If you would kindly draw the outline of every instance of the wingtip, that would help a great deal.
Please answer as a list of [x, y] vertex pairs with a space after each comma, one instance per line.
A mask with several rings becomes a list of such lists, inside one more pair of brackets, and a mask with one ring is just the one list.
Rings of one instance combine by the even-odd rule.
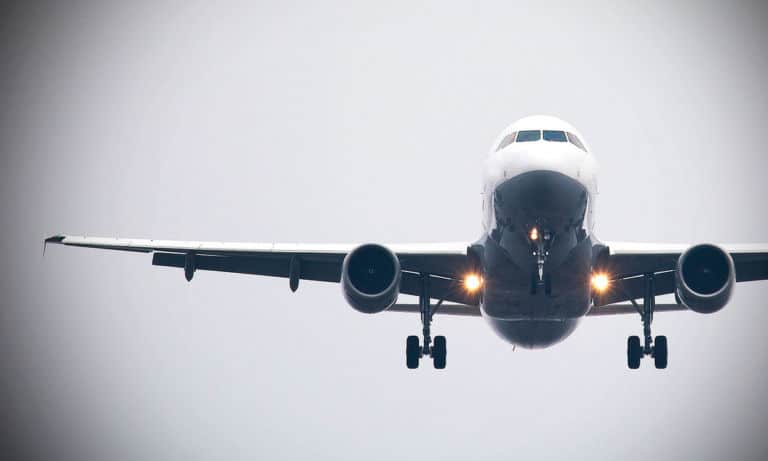
[[66, 236], [59, 234], [49, 237], [44, 240], [43, 252], [43, 256], [45, 256], [46, 248], [49, 243], [55, 243], [57, 244], [62, 243]]
[[46, 244], [51, 243], [60, 243], [65, 239], [65, 235], [58, 234], [53, 236], [52, 236], [45, 239], [44, 243]]

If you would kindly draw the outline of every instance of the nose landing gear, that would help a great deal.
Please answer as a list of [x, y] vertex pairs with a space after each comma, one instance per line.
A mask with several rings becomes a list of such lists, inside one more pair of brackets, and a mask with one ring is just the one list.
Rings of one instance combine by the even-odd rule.
[[434, 314], [442, 303], [441, 299], [435, 306], [431, 306], [429, 294], [429, 275], [422, 273], [420, 276], [420, 291], [419, 302], [422, 325], [423, 342], [420, 346], [418, 336], [413, 335], [407, 337], [406, 344], [406, 364], [409, 369], [414, 369], [418, 368], [420, 359], [424, 356], [431, 356], [433, 360], [433, 364], [436, 369], [444, 369], [446, 365], [447, 345], [445, 336], [436, 336], [432, 345], [431, 330], [431, 322]]
[[666, 336], [656, 336], [654, 341], [651, 332], [651, 326], [655, 305], [655, 281], [653, 273], [648, 273], [643, 276], [644, 280], [644, 296], [642, 309], [633, 299], [629, 299], [640, 315], [643, 324], [644, 340], [642, 346], [639, 336], [629, 336], [627, 343], [627, 360], [629, 369], [639, 369], [641, 359], [645, 356], [651, 356], [654, 360], [654, 364], [657, 369], [666, 369], [668, 362], [668, 345]]
[[545, 265], [550, 254], [549, 250], [553, 239], [553, 235], [548, 229], [540, 232], [537, 227], [533, 227], [528, 235], [533, 251], [532, 255], [536, 257], [536, 270], [532, 272], [531, 277], [530, 294], [535, 295], [543, 288], [545, 295], [550, 296], [552, 291], [552, 285], [550, 276], [545, 269]]

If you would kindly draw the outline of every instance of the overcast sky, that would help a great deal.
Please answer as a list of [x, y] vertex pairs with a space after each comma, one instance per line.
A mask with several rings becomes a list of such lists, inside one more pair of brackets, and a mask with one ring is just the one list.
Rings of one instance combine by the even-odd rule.
[[596, 232], [600, 239], [658, 242], [767, 242], [766, 124], [768, 120], [766, 8], [755, 3], [610, 2], [568, 7], [541, 7], [539, 2], [407, 2], [246, 2], [215, 6], [195, 2], [92, 4], [5, 7], [2, 35], [0, 198], [3, 268], [0, 280], [0, 355], [4, 415], [14, 423], [17, 444], [54, 459], [230, 460], [275, 459], [700, 459], [765, 459], [768, 379], [768, 282], [739, 284], [730, 305], [717, 314], [667, 313], [657, 315], [653, 333], [669, 336], [670, 369], [657, 371], [647, 359], [637, 372], [626, 369], [626, 337], [642, 333], [639, 317], [589, 318], [565, 342], [544, 351], [513, 350], [480, 319], [437, 317], [433, 331], [448, 337], [448, 369], [405, 369], [405, 336], [420, 332], [419, 316], [389, 313], [366, 317], [347, 306], [337, 285], [306, 282], [292, 295], [286, 280], [200, 271], [189, 285], [179, 269], [152, 267], [149, 255], [54, 247], [41, 259], [42, 238], [56, 233], [194, 240], [316, 242], [418, 242], [474, 240], [480, 236], [480, 164], [500, 130], [522, 116], [541, 112], [567, 119], [583, 133], [601, 164]]

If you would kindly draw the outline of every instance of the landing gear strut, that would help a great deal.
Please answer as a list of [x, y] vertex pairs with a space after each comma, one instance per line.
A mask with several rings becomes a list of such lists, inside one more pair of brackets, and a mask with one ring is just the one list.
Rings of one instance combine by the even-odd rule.
[[538, 227], [533, 227], [528, 235], [532, 246], [533, 254], [536, 258], [536, 269], [531, 275], [530, 293], [535, 296], [541, 287], [547, 296], [551, 296], [551, 279], [545, 268], [548, 257], [550, 253], [549, 250], [553, 239], [553, 235], [550, 231], [546, 230], [539, 232]]
[[431, 322], [434, 314], [442, 303], [441, 299], [434, 307], [430, 305], [429, 284], [429, 274], [423, 273], [420, 276], [420, 290], [419, 299], [420, 313], [422, 325], [423, 342], [420, 346], [418, 336], [408, 336], [406, 343], [406, 357], [407, 367], [410, 369], [418, 368], [420, 358], [427, 355], [432, 357], [435, 369], [444, 369], [446, 365], [446, 358], [447, 352], [445, 336], [436, 336], [432, 345], [431, 330]]
[[643, 332], [644, 340], [642, 346], [639, 336], [629, 336], [627, 343], [627, 355], [628, 367], [631, 369], [639, 369], [641, 359], [645, 356], [651, 356], [654, 360], [654, 364], [657, 369], [666, 369], [668, 361], [668, 353], [667, 340], [666, 336], [657, 336], [654, 341], [651, 331], [651, 327], [655, 306], [655, 279], [653, 273], [648, 273], [643, 275], [644, 289], [643, 305], [642, 308], [636, 303], [634, 299], [629, 299], [640, 314], [643, 325]]

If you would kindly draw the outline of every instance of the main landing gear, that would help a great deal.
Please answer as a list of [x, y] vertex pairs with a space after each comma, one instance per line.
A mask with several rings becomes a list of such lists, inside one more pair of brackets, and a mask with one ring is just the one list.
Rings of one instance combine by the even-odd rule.
[[642, 309], [632, 298], [630, 300], [640, 314], [643, 325], [644, 339], [642, 346], [639, 336], [629, 336], [627, 343], [627, 355], [628, 367], [631, 369], [639, 369], [641, 359], [645, 356], [651, 356], [654, 360], [654, 364], [657, 369], [666, 369], [668, 362], [668, 346], [666, 336], [656, 336], [655, 341], [652, 337], [651, 328], [655, 306], [655, 281], [653, 273], [648, 273], [643, 276], [644, 286], [644, 296]]
[[445, 336], [435, 336], [433, 345], [430, 334], [430, 328], [433, 315], [442, 304], [442, 300], [437, 303], [434, 307], [430, 305], [429, 288], [429, 274], [422, 273], [420, 276], [420, 289], [419, 302], [422, 326], [423, 326], [423, 344], [420, 345], [418, 336], [408, 336], [406, 343], [406, 357], [407, 367], [410, 369], [418, 368], [420, 359], [424, 356], [431, 356], [435, 369], [444, 369], [446, 365], [446, 358], [447, 352]]

